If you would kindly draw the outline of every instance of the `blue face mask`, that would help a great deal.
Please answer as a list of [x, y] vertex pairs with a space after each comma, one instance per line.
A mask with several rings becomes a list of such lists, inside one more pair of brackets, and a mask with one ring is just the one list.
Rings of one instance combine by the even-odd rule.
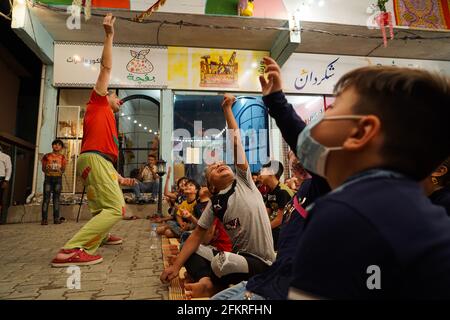
[[325, 117], [324, 113], [321, 113], [313, 119], [303, 130], [298, 137], [297, 146], [297, 155], [300, 162], [304, 168], [325, 178], [326, 178], [325, 172], [327, 160], [330, 151], [338, 150], [342, 150], [343, 146], [335, 147], [326, 147], [315, 140], [311, 135], [311, 130], [319, 123], [323, 120], [337, 120], [360, 119], [364, 116], [354, 115], [332, 116]]

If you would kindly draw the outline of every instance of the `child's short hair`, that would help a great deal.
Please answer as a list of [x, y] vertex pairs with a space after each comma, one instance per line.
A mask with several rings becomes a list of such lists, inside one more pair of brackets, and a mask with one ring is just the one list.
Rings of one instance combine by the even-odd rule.
[[278, 180], [279, 180], [282, 175], [284, 171], [284, 168], [281, 162], [276, 160], [270, 160], [269, 162], [263, 165], [262, 164], [262, 168], [271, 168], [275, 170], [274, 174]]
[[63, 148], [64, 148], [64, 144], [62, 140], [58, 139], [55, 139], [54, 141], [53, 139], [52, 146], [58, 144]]
[[201, 189], [200, 188], [199, 182], [198, 184], [195, 180], [191, 179], [187, 179], [186, 184], [190, 184], [194, 185], [197, 191]]
[[344, 75], [337, 83], [335, 87], [335, 94], [338, 95], [348, 89], [354, 89], [359, 98], [353, 107], [354, 114], [372, 114], [378, 116], [382, 123], [381, 128], [384, 138], [381, 155], [384, 159], [385, 166], [406, 174], [417, 180], [421, 180], [427, 177], [450, 153], [450, 127], [449, 123], [450, 115], [450, 82], [449, 78], [422, 70], [416, 69], [393, 67], [371, 67], [356, 69]]

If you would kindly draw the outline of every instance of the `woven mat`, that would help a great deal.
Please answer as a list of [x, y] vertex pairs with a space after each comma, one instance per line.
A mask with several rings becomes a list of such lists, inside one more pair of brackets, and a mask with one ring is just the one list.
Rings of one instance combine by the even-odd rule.
[[[162, 235], [162, 250], [164, 269], [170, 265], [170, 261], [179, 253], [179, 243], [177, 239], [173, 238], [168, 238]], [[185, 268], [183, 267], [180, 271], [180, 275], [171, 281], [169, 285], [169, 300], [186, 300], [186, 297], [184, 293], [184, 276]]]

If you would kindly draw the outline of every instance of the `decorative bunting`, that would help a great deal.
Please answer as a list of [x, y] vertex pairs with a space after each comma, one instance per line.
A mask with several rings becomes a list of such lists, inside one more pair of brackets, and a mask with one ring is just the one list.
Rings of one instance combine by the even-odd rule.
[[378, 6], [381, 12], [376, 16], [375, 20], [381, 29], [383, 40], [384, 47], [387, 47], [387, 39], [385, 27], [389, 25], [390, 35], [390, 39], [393, 40], [394, 38], [393, 27], [392, 18], [392, 14], [386, 10], [386, 6], [385, 6], [388, 1], [389, 0], [378, 0]]
[[162, 6], [165, 4], [166, 0], [159, 0], [154, 4], [153, 4], [149, 9], [142, 13], [138, 15], [134, 18], [134, 21], [142, 22], [145, 18], [149, 16], [154, 12], [158, 10], [160, 6]]

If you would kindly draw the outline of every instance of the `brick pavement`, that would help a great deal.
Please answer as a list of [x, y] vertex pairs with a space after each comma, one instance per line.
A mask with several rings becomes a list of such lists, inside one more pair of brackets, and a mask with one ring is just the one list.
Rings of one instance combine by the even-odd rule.
[[59, 249], [85, 222], [76, 223], [71, 221], [58, 225], [42, 226], [36, 223], [0, 225], [0, 299], [74, 300], [78, 299], [113, 300], [135, 299], [156, 300], [168, 300], [168, 287], [160, 283], [159, 276], [163, 268], [163, 264], [160, 239], [158, 249], [151, 250], [149, 233], [150, 229], [150, 221], [144, 219], [120, 221], [111, 232], [125, 239], [122, 245], [101, 247], [97, 252], [105, 258], [102, 263], [97, 265], [81, 267], [81, 289], [67, 289], [67, 280], [69, 276], [67, 268], [52, 268], [49, 263]]

